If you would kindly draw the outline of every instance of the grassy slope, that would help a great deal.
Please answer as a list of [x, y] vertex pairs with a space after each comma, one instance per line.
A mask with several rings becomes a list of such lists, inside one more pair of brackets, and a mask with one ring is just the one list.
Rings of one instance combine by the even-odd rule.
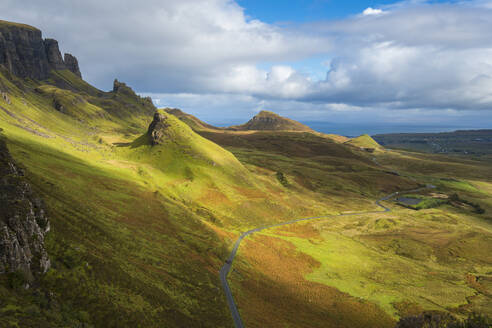
[[356, 147], [365, 148], [381, 149], [382, 147], [372, 138], [369, 135], [365, 134], [358, 137], [349, 140], [345, 142], [346, 144], [351, 145]]
[[[118, 155], [118, 149], [101, 141], [101, 136], [115, 136], [131, 119], [136, 127], [144, 115], [147, 125], [150, 118], [144, 111], [123, 119], [85, 101], [69, 107], [71, 112], [64, 114], [54, 109], [51, 92], [59, 93], [64, 102], [87, 96], [47, 86], [24, 85], [23, 91], [1, 76], [2, 87], [7, 90], [12, 104], [1, 102], [0, 124], [14, 158], [27, 168], [30, 181], [46, 202], [53, 229], [48, 238], [48, 251], [52, 256], [53, 268], [41, 282], [40, 292], [11, 290], [1, 285], [0, 310], [4, 321], [24, 327], [73, 326], [80, 322], [101, 326], [190, 326], [201, 326], [197, 318], [207, 316], [209, 327], [228, 326], [229, 320], [226, 305], [222, 298], [216, 273], [225, 254], [224, 244], [203, 219], [179, 201], [154, 189], [149, 178], [141, 175], [137, 167], [123, 167], [111, 164]], [[48, 92], [36, 92], [33, 87], [38, 87]], [[81, 117], [92, 120], [85, 122], [81, 121]]]
[[164, 110], [170, 114], [171, 114], [178, 118], [189, 126], [194, 130], [196, 131], [201, 130], [221, 130], [221, 128], [215, 127], [202, 121], [196, 117], [192, 115], [188, 114], [184, 112], [179, 109], [173, 108], [165, 108]]
[[[424, 310], [447, 310], [459, 315], [474, 311], [491, 315], [492, 267], [492, 222], [490, 207], [492, 174], [489, 163], [441, 157], [432, 157], [399, 152], [387, 152], [378, 154], [378, 161], [385, 164], [390, 168], [408, 172], [420, 181], [437, 185], [437, 191], [449, 195], [457, 192], [462, 198], [479, 203], [486, 211], [483, 215], [476, 214], [469, 208], [446, 206], [418, 211], [400, 208], [394, 204], [388, 205], [394, 208], [394, 212], [352, 217], [345, 217], [279, 228], [254, 237], [240, 252], [240, 260], [232, 277], [235, 292], [239, 297], [239, 305], [250, 326], [261, 326], [261, 308], [269, 306], [270, 299], [256, 298], [256, 304], [252, 305], [247, 299], [253, 296], [248, 292], [255, 286], [261, 286], [261, 295], [268, 295], [289, 281], [291, 285], [304, 286], [299, 290], [285, 294], [281, 306], [285, 313], [297, 313], [299, 299], [307, 299], [313, 303], [313, 309], [321, 305], [326, 311], [329, 322], [317, 323], [315, 310], [311, 311], [310, 325], [291, 317], [296, 327], [339, 326], [346, 322], [343, 313], [337, 306], [326, 304], [325, 297], [331, 293], [320, 288], [308, 287], [312, 283], [336, 288], [341, 293], [335, 298], [341, 303], [350, 301], [350, 295], [378, 305], [391, 317], [414, 314]], [[378, 327], [391, 326], [391, 321], [384, 321], [376, 308], [367, 307], [367, 303], [359, 303], [355, 312], [364, 313], [368, 321], [351, 326]], [[277, 250], [276, 261], [265, 261], [272, 246], [278, 243], [285, 243], [282, 247], [285, 251]], [[301, 268], [303, 275], [294, 277], [284, 267], [290, 260], [291, 266]], [[269, 280], [267, 284], [260, 283], [265, 279]], [[272, 319], [282, 323], [282, 318]]]
[[312, 132], [312, 129], [305, 125], [299, 122], [281, 116], [275, 113], [268, 111], [261, 111], [251, 120], [244, 124], [235, 126], [232, 126], [228, 129], [239, 131], [259, 130], [264, 131], [289, 131], [308, 132]]

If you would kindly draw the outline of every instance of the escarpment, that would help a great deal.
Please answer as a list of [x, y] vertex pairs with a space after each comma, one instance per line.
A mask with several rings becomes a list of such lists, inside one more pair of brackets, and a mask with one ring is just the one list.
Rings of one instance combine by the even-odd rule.
[[50, 267], [50, 260], [44, 245], [45, 234], [50, 230], [50, 224], [45, 212], [43, 202], [33, 191], [31, 186], [25, 179], [23, 170], [19, 168], [12, 158], [4, 141], [0, 137], [0, 274], [11, 273], [17, 273], [22, 275], [27, 285], [35, 280], [36, 276], [47, 272]]
[[51, 70], [59, 70], [68, 69], [74, 73], [81, 77], [77, 59], [69, 54], [65, 54], [65, 60], [61, 55], [57, 41], [53, 39], [43, 39], [41, 31], [31, 26], [3, 21], [0, 21], [0, 65], [2, 65], [11, 73], [21, 78], [30, 78], [36, 80], [43, 80], [48, 78]]

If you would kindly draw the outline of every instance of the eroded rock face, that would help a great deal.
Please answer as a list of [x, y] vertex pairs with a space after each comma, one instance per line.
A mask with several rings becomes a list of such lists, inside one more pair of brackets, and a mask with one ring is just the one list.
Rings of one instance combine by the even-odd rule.
[[67, 68], [68, 69], [75, 74], [81, 78], [82, 78], [82, 76], [79, 67], [78, 61], [76, 57], [72, 55], [71, 54], [65, 53], [64, 58], [64, 62]]
[[53, 39], [45, 39], [44, 42], [46, 54], [48, 62], [54, 69], [59, 70], [66, 69], [66, 67], [59, 49], [58, 41], [57, 41]]
[[45, 214], [43, 203], [41, 199], [35, 195], [29, 183], [25, 180], [23, 171], [16, 165], [9, 153], [4, 141], [0, 137], [0, 274], [11, 272], [21, 272], [28, 282], [32, 282], [36, 276], [45, 273], [50, 267], [50, 261], [44, 245], [45, 234], [50, 230], [49, 221]]
[[46, 55], [45, 46], [42, 37], [41, 31], [33, 28], [18, 26], [0, 22], [0, 64], [4, 65], [8, 71], [17, 76], [23, 78], [29, 77], [35, 79], [41, 80], [47, 78], [49, 73], [50, 69]]
[[48, 78], [51, 70], [57, 70], [68, 69], [81, 77], [77, 59], [70, 54], [66, 54], [64, 60], [59, 50], [58, 42], [53, 39], [47, 39], [43, 40], [41, 31], [31, 26], [1, 21], [0, 22], [0, 65], [2, 65], [11, 73], [16, 76], [23, 78], [31, 78], [37, 80], [43, 80]]
[[154, 115], [153, 121], [151, 123], [148, 130], [148, 135], [150, 136], [151, 144], [154, 145], [160, 144], [167, 128], [169, 126], [166, 121], [167, 119], [166, 115], [162, 113], [156, 112]]

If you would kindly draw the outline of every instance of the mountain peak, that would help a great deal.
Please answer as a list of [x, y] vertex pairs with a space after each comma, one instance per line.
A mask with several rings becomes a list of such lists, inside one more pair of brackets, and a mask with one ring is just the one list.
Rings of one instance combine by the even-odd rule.
[[244, 131], [245, 130], [253, 130], [276, 131], [291, 131], [308, 132], [312, 132], [313, 130], [307, 126], [301, 123], [279, 115], [275, 113], [270, 111], [262, 110], [249, 121], [245, 124], [231, 127], [232, 130]]

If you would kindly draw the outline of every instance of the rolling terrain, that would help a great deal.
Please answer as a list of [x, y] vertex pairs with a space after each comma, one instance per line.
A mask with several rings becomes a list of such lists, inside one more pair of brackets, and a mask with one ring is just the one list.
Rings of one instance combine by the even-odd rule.
[[483, 156], [490, 156], [492, 147], [492, 130], [465, 130], [463, 131], [437, 133], [415, 133], [389, 134], [375, 135], [374, 138], [383, 145], [389, 148], [397, 148], [422, 152], [474, 156], [478, 157]]
[[[141, 98], [128, 86], [116, 79], [110, 91], [101, 91], [84, 81], [74, 55], [61, 56], [56, 40], [43, 39], [40, 31], [31, 26], [1, 21], [0, 26], [0, 204], [8, 204], [9, 211], [0, 211], [0, 327], [234, 327], [218, 274], [238, 237], [245, 231], [307, 217], [327, 216], [327, 219], [296, 223], [262, 231], [243, 239], [227, 279], [246, 327], [394, 327], [399, 318], [432, 310], [463, 318], [474, 312], [491, 315], [492, 305], [492, 172], [486, 159], [459, 158], [385, 149], [368, 136], [351, 139], [318, 133], [299, 123], [264, 111], [245, 125], [219, 129], [177, 109], [156, 109], [149, 98]], [[431, 183], [437, 188], [405, 196], [421, 198], [430, 206], [416, 210], [389, 199], [381, 203], [393, 212], [355, 215], [381, 210], [374, 201], [392, 193], [419, 188]], [[23, 246], [24, 254], [13, 251], [17, 242]], [[33, 232], [23, 243], [25, 231]]]

